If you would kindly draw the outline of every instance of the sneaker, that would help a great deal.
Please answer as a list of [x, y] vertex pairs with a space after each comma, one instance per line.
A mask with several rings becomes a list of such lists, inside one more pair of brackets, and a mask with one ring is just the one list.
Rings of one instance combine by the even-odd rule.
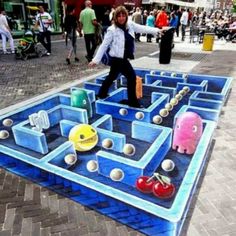
[[13, 54], [15, 54], [15, 51], [10, 52]]
[[10, 52], [6, 51], [4, 51], [3, 54], [10, 54]]
[[48, 52], [47, 51], [46, 55], [49, 56], [52, 54]]
[[66, 61], [69, 66], [71, 63], [69, 58], [66, 58]]

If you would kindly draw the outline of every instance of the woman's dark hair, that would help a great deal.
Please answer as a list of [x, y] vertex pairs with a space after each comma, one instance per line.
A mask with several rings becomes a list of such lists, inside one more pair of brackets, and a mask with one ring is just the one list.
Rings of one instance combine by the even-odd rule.
[[126, 16], [126, 20], [125, 24], [127, 23], [128, 19], [128, 13], [127, 9], [123, 6], [118, 6], [115, 10], [113, 17], [114, 23], [117, 27], [119, 25], [118, 21], [118, 17], [120, 14], [124, 14]]

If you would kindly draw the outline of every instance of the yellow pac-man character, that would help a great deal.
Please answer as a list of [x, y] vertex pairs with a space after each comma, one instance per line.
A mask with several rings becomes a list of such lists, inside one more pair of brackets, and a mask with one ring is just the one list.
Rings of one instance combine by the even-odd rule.
[[95, 147], [98, 141], [98, 137], [97, 132], [91, 125], [85, 124], [80, 124], [75, 126], [70, 130], [69, 137], [69, 141], [73, 142], [74, 145], [76, 150], [79, 151], [88, 151]]

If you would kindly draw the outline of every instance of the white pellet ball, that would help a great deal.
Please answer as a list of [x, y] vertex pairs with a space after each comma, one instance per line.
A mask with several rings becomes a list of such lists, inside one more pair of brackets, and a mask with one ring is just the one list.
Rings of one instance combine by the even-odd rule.
[[123, 150], [124, 154], [130, 156], [131, 156], [135, 154], [135, 146], [131, 144], [125, 144]]
[[183, 96], [186, 95], [186, 91], [185, 90], [181, 90], [180, 89], [179, 94]]
[[178, 75], [175, 73], [171, 73], [171, 77], [176, 77]]
[[124, 177], [124, 173], [121, 169], [115, 168], [111, 170], [110, 174], [110, 178], [114, 181], [121, 181]]
[[142, 112], [138, 112], [135, 114], [135, 118], [139, 120], [142, 120], [144, 117], [144, 113]]
[[171, 111], [173, 109], [173, 105], [169, 103], [167, 103], [166, 105], [165, 103], [165, 108], [169, 111]]
[[158, 115], [155, 115], [153, 118], [153, 123], [157, 124], [161, 124], [162, 122], [162, 117]]
[[107, 149], [111, 149], [113, 146], [114, 145], [113, 140], [112, 140], [108, 138], [107, 138], [103, 140], [102, 143], [102, 147]]
[[122, 108], [119, 110], [119, 114], [123, 116], [126, 116], [128, 114], [128, 110], [124, 108]]
[[183, 97], [181, 94], [176, 94], [175, 97], [179, 102]]
[[9, 136], [9, 132], [6, 130], [1, 130], [0, 133], [0, 139], [7, 139]]
[[97, 161], [93, 160], [89, 160], [91, 161], [88, 161], [86, 167], [89, 172], [94, 172], [98, 170], [98, 165]]
[[168, 110], [164, 108], [159, 111], [159, 115], [163, 117], [167, 117], [169, 114]]
[[182, 77], [182, 78], [187, 79], [188, 77], [188, 75], [187, 74], [183, 74]]
[[183, 89], [187, 94], [190, 90], [191, 89], [187, 86], [184, 86]]
[[170, 101], [170, 104], [174, 106], [178, 104], [178, 100], [176, 98], [172, 98]]
[[161, 71], [163, 72], [160, 72], [160, 75], [163, 76], [165, 75], [165, 72]]
[[6, 119], [4, 119], [2, 123], [4, 126], [8, 127], [12, 126], [13, 122], [13, 120], [8, 118]]
[[175, 164], [172, 160], [168, 159], [167, 159], [165, 160], [161, 163], [161, 165], [162, 169], [167, 172], [173, 171], [174, 167], [175, 169]]
[[155, 73], [154, 69], [153, 71], [152, 69], [150, 72], [151, 75], [154, 75]]
[[67, 154], [64, 159], [65, 163], [68, 165], [74, 165], [75, 164], [77, 160], [77, 156], [74, 154]]

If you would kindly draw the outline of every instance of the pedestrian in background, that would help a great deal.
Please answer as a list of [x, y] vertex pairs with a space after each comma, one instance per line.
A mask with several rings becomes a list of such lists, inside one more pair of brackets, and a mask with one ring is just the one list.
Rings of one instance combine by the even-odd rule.
[[[134, 12], [132, 16], [132, 20], [137, 24], [140, 24], [141, 26], [142, 22], [142, 16], [140, 8], [137, 7], [135, 12]], [[136, 33], [135, 31], [135, 40], [136, 42], [140, 42], [140, 33]]]
[[86, 1], [85, 2], [85, 9], [81, 11], [79, 20], [80, 24], [80, 29], [83, 29], [83, 31], [85, 42], [86, 49], [87, 53], [86, 57], [89, 63], [91, 61], [94, 55], [97, 45], [96, 46], [95, 35], [95, 26], [99, 24], [98, 23], [96, 17], [95, 12], [92, 8], [92, 2], [88, 0]]
[[182, 14], [182, 12], [179, 8], [176, 13], [176, 14], [178, 17], [178, 23], [176, 29], [176, 34], [178, 38], [179, 36], [179, 28], [181, 25], [180, 21]]
[[7, 38], [9, 41], [12, 54], [13, 53], [15, 53], [13, 37], [12, 36], [10, 27], [9, 27], [5, 13], [6, 12], [2, 9], [1, 8], [0, 15], [0, 34], [2, 39], [2, 43], [3, 53], [6, 54], [7, 54], [6, 44]]
[[[151, 11], [147, 18], [146, 23], [147, 26], [152, 27], [154, 28], [155, 26], [155, 18], [153, 14], [153, 11]], [[152, 42], [152, 39], [153, 35], [151, 34], [147, 34], [147, 42]]]
[[160, 29], [169, 25], [168, 17], [166, 11], [165, 12], [165, 7], [162, 7], [161, 11], [158, 14], [156, 18], [155, 25], [157, 27]]
[[188, 24], [188, 13], [185, 8], [184, 10], [183, 8], [183, 12], [180, 20], [181, 26], [181, 30], [182, 36], [181, 40], [184, 41], [185, 39], [186, 28]]
[[[52, 29], [51, 25], [53, 22], [51, 15], [47, 12], [45, 11], [43, 6], [39, 6], [39, 12], [36, 17], [36, 22], [34, 28], [39, 28], [39, 34], [38, 39], [43, 46], [44, 46], [46, 50], [45, 54], [49, 56], [51, 53], [51, 33]], [[46, 43], [45, 41], [46, 38]]]
[[[65, 19], [64, 27], [65, 31], [64, 33], [66, 38], [66, 46], [69, 38], [71, 44], [66, 60], [66, 61], [68, 65], [71, 64], [70, 58], [71, 58], [73, 52], [75, 57], [76, 58], [74, 58], [76, 62], [79, 62], [79, 58], [77, 56], [77, 27], [78, 29], [77, 19], [75, 15], [75, 10], [74, 6], [72, 6], [68, 5], [66, 10], [67, 12]], [[81, 36], [81, 31], [79, 31], [79, 32]]]
[[155, 35], [162, 30], [160, 29], [141, 25], [137, 24], [132, 21], [128, 21], [128, 12], [124, 6], [120, 6], [115, 9], [114, 15], [114, 24], [108, 28], [103, 41], [98, 50], [94, 58], [89, 64], [90, 68], [100, 63], [104, 54], [109, 47], [109, 54], [111, 58], [110, 66], [110, 70], [108, 75], [104, 81], [98, 93], [98, 98], [102, 99], [108, 97], [108, 91], [114, 80], [116, 80], [119, 74], [123, 74], [127, 80], [127, 87], [128, 101], [127, 105], [134, 107], [141, 107], [137, 98], [136, 93], [136, 75], [134, 69], [128, 59], [134, 59], [134, 46], [135, 32], [140, 33], [146, 33]]
[[174, 28], [175, 30], [177, 28], [178, 22], [178, 17], [175, 13], [175, 11], [173, 11], [172, 13], [171, 11], [170, 18], [170, 26]]

